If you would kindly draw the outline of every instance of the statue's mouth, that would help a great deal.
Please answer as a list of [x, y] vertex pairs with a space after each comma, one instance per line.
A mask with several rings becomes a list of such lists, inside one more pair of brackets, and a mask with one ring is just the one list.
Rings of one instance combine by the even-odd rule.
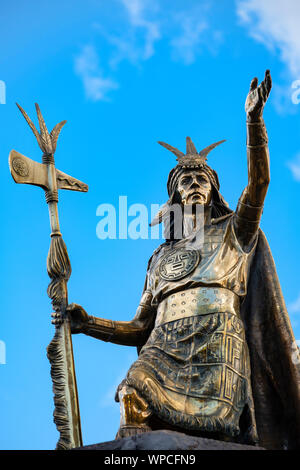
[[195, 191], [191, 193], [190, 192], [189, 197], [199, 196], [197, 197], [204, 197], [202, 193], [198, 191]]

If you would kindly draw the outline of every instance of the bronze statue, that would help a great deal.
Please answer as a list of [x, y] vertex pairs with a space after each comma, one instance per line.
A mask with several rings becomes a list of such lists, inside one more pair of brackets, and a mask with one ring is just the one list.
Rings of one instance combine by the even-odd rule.
[[[107, 320], [88, 315], [81, 306], [72, 303], [68, 308], [73, 333], [83, 333], [105, 341], [138, 347], [139, 356], [118, 388], [116, 399], [121, 405], [121, 422], [117, 437], [158, 429], [174, 429], [197, 435], [253, 444], [257, 443], [268, 448], [293, 448], [299, 445], [300, 404], [299, 391], [299, 368], [291, 359], [294, 339], [268, 244], [259, 228], [264, 202], [270, 179], [268, 141], [263, 118], [263, 110], [272, 86], [270, 72], [266, 71], [264, 80], [258, 85], [257, 77], [252, 80], [246, 103], [247, 131], [248, 184], [241, 196], [235, 211], [231, 211], [219, 191], [218, 175], [206, 163], [207, 155], [219, 142], [198, 153], [191, 139], [187, 138], [186, 154], [163, 142], [158, 142], [176, 155], [178, 163], [170, 173], [167, 186], [170, 198], [153, 222], [158, 223], [167, 219], [173, 204], [204, 206], [204, 243], [201, 250], [197, 249], [192, 211], [191, 223], [183, 223], [183, 238], [177, 239], [171, 223], [169, 239], [155, 251], [149, 262], [143, 295], [133, 321], [125, 322]], [[54, 314], [54, 323], [59, 323], [60, 317]]]
[[[195, 435], [262, 446], [270, 449], [295, 448], [300, 445], [300, 381], [299, 362], [295, 361], [295, 341], [281, 291], [270, 249], [259, 226], [270, 178], [268, 141], [262, 114], [272, 86], [270, 72], [266, 71], [265, 77], [259, 86], [256, 78], [252, 80], [246, 103], [247, 131], [248, 183], [240, 198], [235, 211], [231, 211], [220, 192], [218, 176], [206, 163], [208, 153], [223, 141], [211, 145], [198, 153], [191, 139], [186, 137], [186, 154], [163, 142], [158, 142], [177, 156], [177, 164], [169, 174], [167, 186], [169, 198], [151, 224], [165, 223], [166, 240], [153, 254], [149, 261], [143, 294], [135, 316], [132, 321], [113, 321], [88, 315], [80, 305], [74, 304], [55, 309], [52, 321], [59, 333], [62, 324], [70, 323], [72, 333], [82, 333], [106, 341], [138, 348], [138, 357], [117, 389], [116, 399], [121, 405], [121, 421], [117, 438], [158, 429], [171, 429]], [[197, 210], [200, 206], [203, 210], [203, 244], [199, 246]], [[175, 206], [180, 207], [183, 214], [181, 222], [182, 236], [178, 236], [178, 226], [173, 213]]]

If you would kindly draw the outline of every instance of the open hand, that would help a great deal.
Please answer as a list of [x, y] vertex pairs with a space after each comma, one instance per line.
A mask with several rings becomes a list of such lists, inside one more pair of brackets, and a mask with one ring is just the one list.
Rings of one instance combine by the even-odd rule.
[[262, 117], [264, 106], [268, 98], [270, 91], [272, 87], [272, 81], [270, 71], [266, 70], [264, 79], [258, 87], [258, 80], [256, 77], [251, 81], [250, 90], [247, 97], [245, 105], [245, 109], [247, 114], [247, 120], [251, 122], [259, 121]]

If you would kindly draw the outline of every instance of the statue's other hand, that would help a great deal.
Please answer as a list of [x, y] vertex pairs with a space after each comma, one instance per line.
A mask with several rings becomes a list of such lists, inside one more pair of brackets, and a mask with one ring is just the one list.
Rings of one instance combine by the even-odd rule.
[[[78, 304], [73, 303], [67, 306], [66, 311], [70, 319], [71, 333], [75, 334], [81, 332], [83, 326], [88, 320], [88, 315], [84, 309]], [[51, 314], [52, 318], [52, 323], [58, 327], [62, 322], [62, 317], [60, 313], [55, 312]]]
[[258, 80], [256, 77], [251, 81], [250, 88], [246, 101], [245, 105], [245, 109], [247, 114], [247, 120], [251, 122], [259, 121], [261, 119], [264, 107], [270, 93], [272, 86], [272, 81], [270, 71], [266, 70], [264, 79], [258, 87]]
[[89, 317], [87, 313], [83, 308], [83, 307], [77, 304], [73, 303], [72, 303], [67, 307], [66, 311], [68, 314], [70, 319], [71, 333], [76, 334], [76, 333], [80, 333], [82, 330], [83, 325], [87, 322]]

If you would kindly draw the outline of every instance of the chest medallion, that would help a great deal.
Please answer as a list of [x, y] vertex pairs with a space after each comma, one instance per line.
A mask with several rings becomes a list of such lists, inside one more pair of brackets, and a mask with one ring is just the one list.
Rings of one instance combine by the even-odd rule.
[[162, 278], [168, 281], [175, 281], [181, 279], [185, 277], [193, 271], [199, 263], [201, 258], [200, 253], [195, 250], [187, 250], [182, 248], [180, 249], [175, 249], [164, 255], [161, 260], [159, 267], [159, 273]]

